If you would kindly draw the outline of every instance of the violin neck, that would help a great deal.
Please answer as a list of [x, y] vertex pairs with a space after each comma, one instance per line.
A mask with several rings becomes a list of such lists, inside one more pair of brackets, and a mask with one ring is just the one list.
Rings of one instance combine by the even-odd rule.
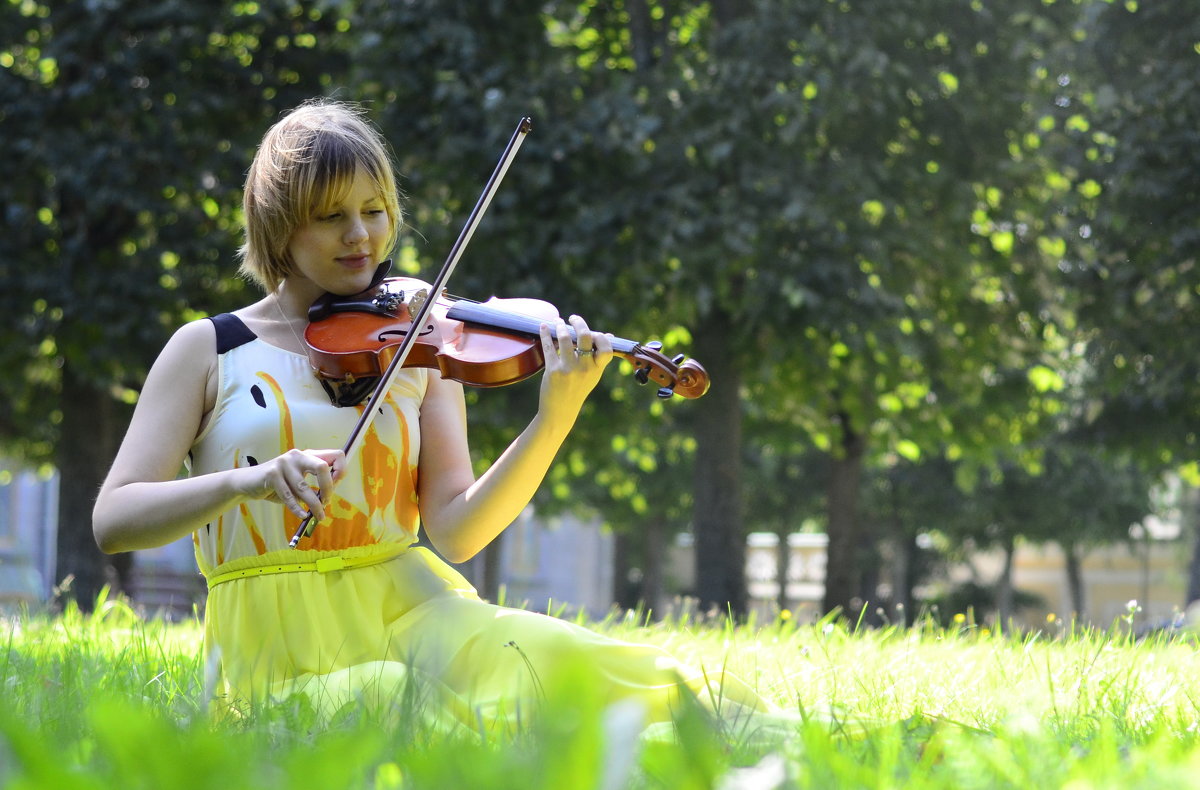
[[[541, 324], [550, 323], [552, 336], [557, 340], [557, 335], [554, 323], [545, 319], [493, 308], [481, 303], [464, 300], [458, 300], [450, 307], [446, 314], [449, 319], [484, 328], [491, 328], [538, 338], [540, 334]], [[626, 356], [636, 353], [640, 344], [634, 341], [615, 337], [611, 340], [615, 354]], [[572, 340], [575, 340], [575, 332], [573, 328], [568, 327]]]

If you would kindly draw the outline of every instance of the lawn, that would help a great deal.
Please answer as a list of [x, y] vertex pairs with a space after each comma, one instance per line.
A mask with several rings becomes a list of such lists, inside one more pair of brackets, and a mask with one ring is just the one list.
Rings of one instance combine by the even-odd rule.
[[1076, 629], [1053, 621], [1038, 633], [1005, 634], [978, 627], [964, 614], [946, 628], [929, 619], [916, 626], [864, 630], [831, 622], [800, 626], [787, 619], [741, 625], [684, 619], [648, 623], [632, 615], [587, 624], [620, 638], [658, 644], [691, 663], [732, 670], [790, 714], [765, 728], [684, 711], [673, 728], [642, 728], [636, 708], [590, 704], [587, 689], [549, 687], [536, 715], [503, 738], [444, 733], [422, 724], [410, 701], [348, 707], [324, 721], [302, 699], [295, 699], [236, 718], [211, 707], [212, 679], [200, 654], [201, 625], [142, 618], [123, 601], [101, 599], [95, 613], [28, 614], [3, 620], [6, 646], [0, 661], [0, 788], [373, 788], [787, 788], [1200, 787], [1200, 665], [1194, 636], [1184, 633], [1132, 637], [1131, 622], [1120, 620], [1107, 630]]

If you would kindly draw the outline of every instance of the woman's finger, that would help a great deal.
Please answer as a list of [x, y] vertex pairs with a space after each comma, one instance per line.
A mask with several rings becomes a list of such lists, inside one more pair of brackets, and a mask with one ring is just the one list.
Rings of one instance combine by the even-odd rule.
[[558, 353], [553, 339], [553, 335], [550, 323], [542, 323], [539, 328], [539, 332], [543, 355], [544, 362], [548, 362], [556, 357]]
[[301, 516], [306, 517], [310, 512], [316, 521], [320, 523], [324, 518], [324, 507], [317, 489], [312, 488], [305, 479], [301, 478], [296, 484], [295, 493], [296, 498], [306, 506], [307, 510], [302, 509]]
[[324, 461], [326, 466], [330, 471], [334, 481], [338, 480], [345, 470], [345, 454], [343, 450], [339, 449], [323, 449], [321, 450], [310, 450], [306, 452], [317, 457]]
[[572, 315], [569, 320], [572, 327], [575, 331], [575, 345], [580, 355], [584, 355], [593, 353], [594, 345], [592, 334], [588, 326], [583, 318], [577, 315]]
[[280, 475], [278, 480], [272, 487], [275, 496], [286, 508], [302, 519], [308, 515], [300, 499], [299, 488], [304, 487], [302, 482], [298, 484], [290, 484], [284, 476]]
[[576, 351], [574, 342], [571, 336], [570, 328], [566, 322], [560, 318], [557, 323], [555, 331], [558, 355], [564, 364], [570, 364], [576, 355]]

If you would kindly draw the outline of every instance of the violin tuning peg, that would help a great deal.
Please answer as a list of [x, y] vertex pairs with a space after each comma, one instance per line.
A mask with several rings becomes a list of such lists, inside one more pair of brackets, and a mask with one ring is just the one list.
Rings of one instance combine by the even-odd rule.
[[661, 387], [657, 392], [657, 396], [662, 399], [668, 399], [672, 397], [674, 393], [673, 391], [673, 387]]
[[634, 375], [635, 380], [640, 384], [645, 385], [649, 379], [649, 368], [645, 367], [642, 367], [635, 370]]
[[646, 349], [657, 352], [662, 350], [663, 344], [659, 341], [651, 341], [645, 344]]
[[685, 361], [686, 355], [681, 353], [672, 358], [672, 364], [678, 365]]

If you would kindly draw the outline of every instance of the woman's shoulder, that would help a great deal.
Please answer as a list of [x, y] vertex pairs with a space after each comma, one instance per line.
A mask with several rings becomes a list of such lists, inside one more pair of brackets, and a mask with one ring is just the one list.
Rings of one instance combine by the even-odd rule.
[[[213, 390], [213, 372], [216, 368], [215, 330], [210, 320], [200, 320], [186, 323], [175, 331], [165, 345], [150, 370], [143, 391], [143, 398], [154, 401], [193, 387], [200, 387], [204, 393], [204, 403], [210, 402]], [[178, 395], [170, 396], [178, 401]]]
[[187, 322], [178, 328], [169, 340], [164, 349], [164, 354], [181, 354], [196, 357], [215, 356], [216, 352], [217, 329], [213, 319], [206, 318]]
[[188, 322], [178, 328], [167, 345], [168, 349], [180, 351], [189, 355], [210, 357], [222, 354], [257, 338], [256, 334], [250, 329], [245, 321], [235, 313], [223, 313]]
[[166, 343], [153, 367], [164, 372], [170, 377], [187, 377], [194, 373], [205, 376], [215, 367], [217, 356], [216, 345], [217, 331], [212, 321], [205, 319], [188, 322], [178, 328]]

